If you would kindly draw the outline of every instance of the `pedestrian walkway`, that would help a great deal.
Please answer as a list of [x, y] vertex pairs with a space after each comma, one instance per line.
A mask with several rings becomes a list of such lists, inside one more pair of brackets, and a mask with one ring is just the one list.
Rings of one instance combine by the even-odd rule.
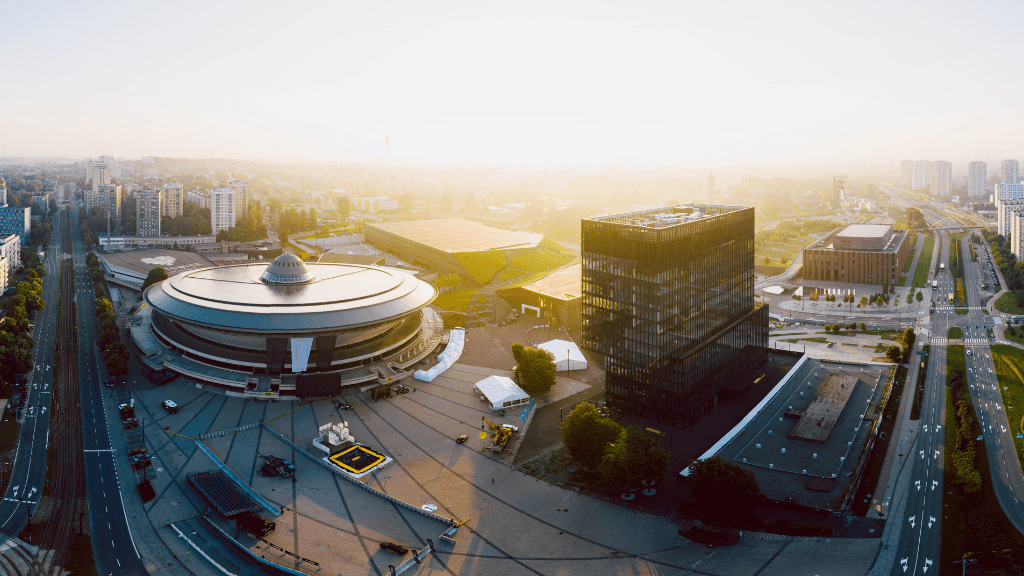
[[951, 340], [947, 338], [938, 337], [930, 339], [930, 344], [939, 345], [957, 344], [962, 345], [977, 345], [996, 344], [996, 341], [982, 338], [955, 339]]

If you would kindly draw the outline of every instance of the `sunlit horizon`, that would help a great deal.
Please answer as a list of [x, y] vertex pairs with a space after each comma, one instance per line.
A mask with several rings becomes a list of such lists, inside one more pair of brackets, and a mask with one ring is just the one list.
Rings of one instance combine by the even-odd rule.
[[1022, 50], [1010, 15], [1021, 10], [1013, 4], [974, 6], [924, 4], [827, 7], [809, 3], [678, 6], [659, 2], [626, 9], [611, 3], [521, 4], [505, 9], [468, 2], [428, 6], [410, 2], [364, 5], [349, 3], [183, 3], [150, 5], [110, 2], [90, 6], [13, 2], [0, 9], [6, 32], [0, 41], [8, 83], [0, 99], [0, 150], [5, 157], [155, 156], [283, 161], [382, 162], [416, 165], [634, 166], [695, 168], [749, 164], [876, 165], [905, 159], [988, 160], [1018, 157], [1024, 121], [1016, 97], [1020, 81], [1010, 65]]

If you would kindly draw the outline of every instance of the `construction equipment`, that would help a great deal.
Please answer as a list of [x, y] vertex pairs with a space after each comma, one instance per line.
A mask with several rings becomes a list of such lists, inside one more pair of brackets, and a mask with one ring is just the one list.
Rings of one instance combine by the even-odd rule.
[[511, 438], [514, 432], [513, 428], [497, 425], [482, 415], [482, 421], [490, 428], [492, 443], [488, 448], [492, 451], [499, 452], [503, 451], [506, 445]]

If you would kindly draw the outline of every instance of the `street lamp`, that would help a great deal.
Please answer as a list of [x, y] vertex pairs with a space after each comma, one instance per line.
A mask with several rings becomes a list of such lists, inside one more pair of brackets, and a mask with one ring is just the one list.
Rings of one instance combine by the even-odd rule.
[[958, 563], [962, 565], [962, 575], [965, 575], [966, 565], [969, 563], [973, 563], [979, 561], [976, 559], [964, 559], [951, 562], [954, 564]]

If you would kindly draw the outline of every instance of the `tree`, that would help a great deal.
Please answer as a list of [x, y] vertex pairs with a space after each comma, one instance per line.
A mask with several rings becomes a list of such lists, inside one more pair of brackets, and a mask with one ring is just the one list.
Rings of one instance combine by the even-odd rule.
[[453, 272], [439, 277], [435, 282], [435, 284], [442, 292], [447, 291], [444, 289], [454, 290], [460, 287], [462, 283], [462, 278], [458, 274]]
[[730, 526], [738, 519], [752, 512], [765, 499], [752, 472], [732, 462], [723, 461], [718, 455], [708, 459], [695, 461], [689, 468], [690, 472], [687, 481], [696, 501], [695, 510], [699, 518], [707, 524], [722, 526]]
[[616, 441], [622, 432], [622, 427], [609, 418], [601, 416], [593, 405], [588, 402], [584, 401], [571, 411], [560, 426], [560, 429], [566, 449], [575, 461], [588, 468], [592, 469], [598, 467], [604, 454], [606, 446]]
[[158, 266], [151, 270], [143, 284], [142, 289], [144, 291], [150, 286], [156, 283], [160, 282], [169, 278], [167, 271], [162, 267]]
[[899, 345], [894, 344], [887, 347], [886, 351], [886, 355], [892, 362], [897, 363], [899, 362], [902, 356], [902, 351]]
[[[528, 393], [534, 396], [547, 393], [555, 383], [556, 368], [554, 362], [554, 355], [545, 350], [528, 347], [523, 348], [521, 344], [515, 343], [512, 349], [513, 355], [517, 362], [514, 372], [520, 386]], [[517, 346], [520, 348], [517, 355]]]
[[600, 465], [601, 474], [605, 480], [616, 485], [626, 492], [637, 489], [641, 482], [653, 483], [663, 478], [668, 468], [669, 455], [658, 440], [653, 438], [638, 427], [630, 426], [621, 432], [615, 442], [606, 446]]
[[335, 200], [337, 208], [337, 213], [342, 223], [347, 223], [351, 215], [352, 202], [347, 196], [338, 196]]
[[866, 330], [866, 324], [863, 322], [860, 323], [860, 328], [862, 331]]
[[905, 349], [909, 350], [913, 348], [916, 339], [916, 335], [913, 328], [906, 328], [902, 336], [902, 343]]
[[918, 302], [921, 302], [923, 299], [923, 293], [921, 292], [917, 292], [916, 297], [915, 297]]

